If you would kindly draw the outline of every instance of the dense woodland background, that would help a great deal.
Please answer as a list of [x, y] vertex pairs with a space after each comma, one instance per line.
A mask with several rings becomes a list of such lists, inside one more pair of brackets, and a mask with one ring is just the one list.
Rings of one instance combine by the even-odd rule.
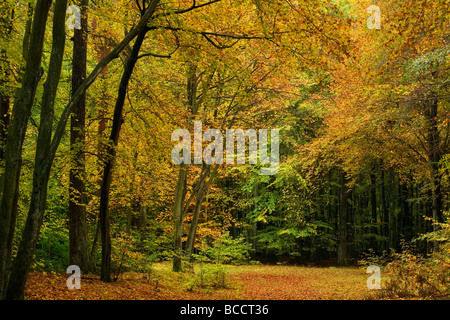
[[[448, 226], [450, 174], [449, 0], [352, 0], [270, 1], [250, 0], [172, 1], [140, 0], [92, 1], [9, 0], [0, 2], [1, 45], [0, 110], [1, 128], [0, 297], [22, 298], [29, 270], [51, 270], [64, 273], [68, 265], [79, 265], [83, 273], [99, 273], [105, 282], [128, 270], [144, 271], [155, 261], [172, 260], [174, 271], [182, 271], [189, 261], [209, 261], [225, 263], [280, 263], [330, 265], [349, 265], [368, 255], [385, 256], [412, 246], [414, 254], [437, 258], [441, 266], [449, 266]], [[280, 129], [280, 169], [275, 176], [260, 176], [260, 165], [174, 165], [169, 155], [175, 143], [170, 140], [173, 130], [184, 127], [193, 133], [193, 120], [201, 120], [204, 128]], [[381, 8], [381, 29], [368, 29], [368, 6], [376, 4]], [[80, 29], [68, 28], [67, 21], [76, 22], [77, 12], [65, 13], [72, 3], [80, 8]]]

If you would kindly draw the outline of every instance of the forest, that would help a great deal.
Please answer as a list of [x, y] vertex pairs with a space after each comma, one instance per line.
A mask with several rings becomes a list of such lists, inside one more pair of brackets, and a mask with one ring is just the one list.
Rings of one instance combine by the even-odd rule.
[[[0, 299], [424, 299], [450, 299], [450, 0], [1, 0], [0, 13]], [[381, 287], [368, 288], [369, 266], [381, 267]], [[71, 273], [81, 287], [70, 288]], [[304, 280], [309, 286], [294, 285]]]

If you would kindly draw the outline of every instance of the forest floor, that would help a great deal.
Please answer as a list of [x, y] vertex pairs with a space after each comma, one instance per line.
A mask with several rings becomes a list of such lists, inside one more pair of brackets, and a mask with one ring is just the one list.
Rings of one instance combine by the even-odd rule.
[[[69, 275], [50, 272], [34, 272], [30, 273], [25, 290], [26, 300], [60, 300], [84, 299], [91, 300], [196, 300], [205, 299], [216, 300], [317, 300], [348, 299], [357, 300], [370, 298], [370, 293], [366, 286], [367, 274], [360, 268], [311, 267], [295, 266], [265, 265], [225, 266], [225, 287], [217, 286], [217, 279], [212, 278], [210, 273], [203, 278], [203, 287], [201, 284], [199, 266], [195, 266], [194, 270], [177, 273], [171, 272], [169, 263], [158, 263], [153, 266], [151, 273], [124, 273], [120, 275], [116, 282], [106, 283], [99, 281], [99, 277], [94, 275], [81, 275], [81, 290], [68, 290], [66, 283]], [[219, 283], [223, 284], [219, 275]]]

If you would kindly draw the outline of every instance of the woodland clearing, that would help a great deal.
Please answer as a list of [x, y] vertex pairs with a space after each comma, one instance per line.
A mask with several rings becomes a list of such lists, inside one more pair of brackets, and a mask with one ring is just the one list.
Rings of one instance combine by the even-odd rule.
[[207, 284], [201, 286], [199, 280], [195, 285], [191, 285], [194, 274], [200, 275], [200, 265], [195, 265], [194, 272], [188, 271], [181, 273], [171, 273], [170, 264], [164, 263], [156, 263], [149, 274], [131, 272], [120, 275], [116, 282], [106, 283], [100, 281], [98, 276], [90, 275], [81, 276], [81, 290], [69, 290], [66, 285], [66, 281], [69, 275], [50, 272], [34, 272], [30, 274], [25, 291], [26, 300], [178, 300], [199, 300], [203, 299], [214, 300], [318, 300], [350, 299], [355, 300], [366, 299], [370, 296], [366, 284], [367, 276], [362, 269], [350, 267], [317, 267], [264, 265], [226, 266], [226, 278], [225, 287], [216, 287]]

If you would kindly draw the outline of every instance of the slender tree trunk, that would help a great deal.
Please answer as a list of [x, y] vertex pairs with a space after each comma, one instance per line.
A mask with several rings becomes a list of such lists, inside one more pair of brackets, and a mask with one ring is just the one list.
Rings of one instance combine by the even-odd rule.
[[175, 193], [173, 216], [174, 220], [174, 253], [172, 270], [175, 272], [182, 272], [182, 224], [184, 218], [183, 211], [184, 207], [183, 206], [186, 192], [187, 168], [183, 162], [180, 166]]
[[133, 195], [133, 191], [135, 187], [135, 179], [137, 167], [138, 151], [133, 152], [133, 158], [132, 165], [130, 183], [129, 190], [129, 194], [130, 196], [128, 206], [126, 206], [127, 218], [126, 234], [131, 234], [131, 230], [133, 214], [134, 211], [138, 211], [138, 204], [135, 197]]
[[388, 248], [389, 245], [388, 242], [389, 237], [388, 232], [388, 224], [389, 226], [388, 218], [389, 214], [388, 209], [386, 196], [385, 175], [383, 168], [381, 168], [381, 195], [382, 201], [381, 205], [382, 205], [381, 233], [384, 238], [383, 243], [382, 249], [384, 250]]
[[394, 180], [392, 169], [389, 172], [388, 178], [389, 184], [388, 188], [389, 200], [389, 205], [388, 224], [389, 248], [396, 249], [397, 249], [396, 234], [395, 230], [396, 230], [395, 208], [394, 199], [395, 196], [394, 193], [395, 178]]
[[[55, 71], [56, 55], [51, 55], [55, 63], [50, 62], [49, 73], [44, 90], [39, 134], [38, 139], [33, 180], [33, 190], [31, 198], [29, 213], [22, 242], [15, 260], [11, 276], [12, 281], [8, 285], [8, 297], [15, 299], [23, 297], [23, 291], [40, 228], [45, 207], [47, 187], [51, 166], [66, 126], [67, 121], [74, 105], [81, 96], [95, 80], [102, 68], [115, 58], [136, 35], [145, 28], [148, 20], [154, 12], [159, 1], [153, 0], [148, 9], [137, 25], [94, 69], [79, 88], [63, 111], [51, 140], [53, 113], [50, 118], [47, 114], [53, 111], [53, 105], [48, 105], [53, 101], [50, 93], [56, 88], [52, 87], [55, 77], [59, 77], [59, 73]], [[65, 5], [63, 11], [55, 9], [54, 21], [58, 20], [58, 25], [53, 28], [54, 32], [60, 32], [65, 31]], [[42, 9], [38, 9], [42, 4], [38, 1], [33, 26], [33, 30], [46, 24], [40, 19], [36, 19], [36, 15], [40, 18]], [[15, 157], [8, 157], [12, 142], [18, 142], [22, 145], [23, 140], [8, 139], [5, 155], [7, 160]], [[36, 49], [33, 44], [37, 37], [31, 36], [30, 45], [30, 59], [37, 57], [31, 52]], [[1, 213], [8, 212], [8, 200], [4, 203], [5, 195], [3, 193]], [[13, 121], [11, 127], [15, 128], [15, 120], [23, 118], [23, 113], [17, 119], [13, 110]], [[9, 179], [5, 179], [3, 186], [13, 184]], [[28, 75], [26, 70], [23, 83], [27, 83]], [[18, 101], [22, 102], [23, 96], [19, 95]], [[63, 49], [65, 36], [61, 43]], [[28, 100], [29, 91], [25, 96]], [[64, 0], [58, 0], [58, 5]], [[27, 64], [27, 70], [29, 70], [29, 64]], [[18, 166], [20, 174], [20, 162]], [[46, 143], [51, 139], [48, 146]], [[18, 157], [19, 163], [21, 153]], [[18, 134], [13, 137], [21, 136]], [[42, 54], [42, 45], [40, 51]]]
[[[251, 238], [252, 248], [256, 255], [258, 251], [257, 250], [257, 221], [252, 221], [251, 226]], [[254, 192], [254, 212], [257, 212], [258, 210], [258, 183], [255, 183]]]
[[[100, 100], [97, 105], [98, 109], [97, 119], [98, 117], [97, 140], [97, 182], [98, 188], [96, 191], [96, 195], [99, 199], [103, 174], [103, 164], [105, 157], [106, 144], [104, 142], [106, 139], [105, 133], [106, 125], [107, 95], [107, 89], [104, 83], [106, 81], [108, 69], [108, 64], [100, 72], [99, 76], [102, 88]], [[96, 222], [95, 233], [91, 249], [90, 258], [96, 269], [97, 267], [97, 256], [101, 241], [101, 231], [99, 217], [98, 217]], [[94, 49], [97, 51], [97, 62], [99, 63], [108, 55], [108, 48], [104, 45]], [[92, 23], [94, 31], [96, 27], [96, 20], [94, 18]]]
[[149, 207], [140, 205], [140, 231], [140, 241], [142, 245], [143, 243], [146, 238], [146, 234], [147, 218], [147, 214], [148, 208]]
[[401, 212], [401, 225], [401, 231], [403, 236], [406, 241], [410, 241], [412, 238], [412, 223], [411, 208], [408, 202], [409, 196], [408, 186], [401, 183], [399, 185], [399, 197]]
[[[183, 252], [182, 243], [183, 223], [184, 217], [188, 210], [193, 193], [185, 205], [185, 200], [187, 185], [187, 179], [188, 167], [183, 162], [180, 166], [175, 193], [173, 213], [174, 225], [174, 253], [172, 269], [175, 272], [182, 272], [183, 269], [182, 264]], [[191, 126], [191, 117], [197, 114], [199, 106], [197, 99], [197, 91], [199, 80], [196, 73], [197, 71], [197, 66], [191, 64], [189, 67], [187, 77], [187, 93], [188, 115], [186, 122], [187, 126]], [[193, 192], [197, 189], [194, 182]], [[201, 176], [200, 175], [198, 182], [199, 184], [203, 183], [200, 180]]]
[[111, 282], [111, 241], [110, 234], [109, 211], [109, 196], [112, 179], [112, 173], [121, 126], [123, 122], [123, 109], [129, 82], [136, 63], [138, 59], [138, 55], [148, 29], [144, 28], [138, 35], [126, 63], [119, 87], [119, 91], [114, 110], [114, 115], [112, 127], [108, 145], [106, 151], [106, 157], [103, 169], [103, 175], [100, 198], [100, 212], [99, 210], [102, 244], [102, 260], [100, 281]]
[[92, 246], [90, 254], [90, 258], [93, 263], [95, 273], [96, 271], [97, 273], [97, 266], [95, 262], [97, 261], [97, 256], [98, 250], [100, 246], [101, 236], [100, 224], [98, 220], [96, 224], [96, 229]]
[[[147, 28], [148, 19], [153, 15], [160, 0], [152, 0], [136, 27], [126, 35], [124, 39], [108, 54], [101, 58], [96, 67], [84, 82], [77, 91], [76, 96], [72, 100], [77, 100], [78, 94], [88, 89], [97, 76], [102, 75], [109, 62], [118, 57], [119, 53], [143, 30]], [[59, 144], [64, 129], [65, 123], [73, 105], [72, 101], [71, 101], [64, 111], [56, 130], [52, 144], [52, 152], [56, 152], [56, 149]], [[98, 236], [101, 232], [101, 222], [99, 217], [96, 235], [91, 252], [91, 256], [94, 260], [96, 256], [98, 241], [95, 240], [102, 236]], [[99, 149], [102, 142], [100, 140], [99, 145]], [[99, 152], [99, 157], [103, 154]], [[102, 176], [104, 176], [104, 172], [102, 171]]]
[[[439, 222], [443, 222], [442, 205], [442, 201], [441, 180], [439, 172], [439, 161], [441, 160], [440, 137], [438, 123], [438, 98], [433, 97], [428, 101], [426, 103], [426, 111], [425, 113], [428, 124], [428, 134], [427, 138], [428, 150], [428, 158], [430, 165], [430, 174], [432, 190], [432, 215], [434, 222]], [[434, 240], [433, 247], [433, 251], [435, 252], [439, 251], [439, 242]], [[440, 227], [435, 223], [433, 225], [433, 231], [437, 231]]]
[[190, 226], [186, 244], [186, 259], [191, 260], [193, 252], [194, 252], [195, 240], [198, 224], [198, 222], [205, 193], [203, 190], [202, 190], [197, 193], [196, 201], [194, 209], [193, 216]]
[[[199, 186], [196, 197], [196, 201], [193, 216], [188, 235], [186, 246], [186, 257], [190, 260], [194, 249], [195, 241], [199, 218], [203, 201], [204, 198], [214, 178], [217, 171], [217, 165], [211, 173], [211, 166], [203, 164], [201, 175], [199, 179], [200, 186]], [[206, 181], [206, 177], [212, 173], [208, 181]]]
[[377, 218], [377, 204], [376, 199], [377, 201], [376, 192], [376, 183], [375, 168], [373, 168], [370, 177], [371, 184], [370, 185], [370, 189], [371, 217], [371, 225], [372, 223], [371, 233], [373, 234], [372, 239], [372, 247], [375, 251], [376, 252], [378, 251], [376, 235], [378, 235]]
[[[10, 61], [6, 50], [3, 47], [0, 51], [0, 167], [3, 167], [4, 155], [4, 149], [7, 137], [7, 132], [10, 119], [9, 113], [10, 109], [11, 95], [12, 87], [10, 81]], [[10, 3], [6, 2], [0, 2], [0, 38], [3, 43], [7, 43], [9, 42], [12, 29], [12, 9]], [[17, 197], [14, 201], [15, 206], [12, 211], [13, 211], [9, 234], [7, 242], [7, 246], [8, 250], [6, 256], [10, 258], [12, 248], [14, 229], [16, 221], [17, 211]], [[3, 173], [0, 173], [0, 185], [2, 185], [3, 177]], [[18, 186], [16, 188], [15, 198], [17, 196]]]
[[56, 0], [54, 7], [53, 30], [53, 41], [48, 73], [47, 79], [44, 85], [44, 90], [42, 100], [40, 121], [33, 177], [33, 185], [29, 211], [21, 242], [13, 266], [6, 295], [6, 299], [23, 299], [25, 284], [32, 261], [34, 251], [38, 238], [43, 219], [46, 204], [47, 188], [50, 173], [52, 158], [47, 156], [50, 152], [50, 148], [54, 110], [54, 104], [61, 71], [65, 42], [65, 16], [67, 4], [67, 0]]
[[[4, 156], [4, 145], [6, 141], [7, 133], [7, 128], [9, 124], [9, 115], [11, 90], [10, 79], [10, 61], [6, 49], [2, 48], [0, 51], [0, 162], [3, 162]], [[8, 43], [12, 28], [12, 23], [11, 14], [12, 10], [8, 2], [5, 1], [0, 3], [0, 38], [3, 43]]]
[[15, 196], [18, 190], [18, 183], [21, 169], [22, 157], [22, 148], [28, 121], [33, 103], [38, 83], [42, 75], [41, 64], [42, 51], [47, 18], [51, 3], [51, 1], [45, 0], [38, 0], [36, 6], [30, 40], [30, 51], [26, 66], [21, 89], [14, 103], [12, 121], [8, 131], [8, 137], [4, 151], [5, 167], [5, 171], [2, 183], [2, 195], [0, 207], [0, 298], [4, 297], [7, 284], [8, 273], [10, 258], [8, 244], [13, 235], [15, 227], [12, 224], [15, 220], [18, 197]]
[[[4, 161], [4, 150], [8, 133], [7, 129], [11, 118], [9, 112], [11, 98], [7, 88], [4, 89], [1, 100], [0, 123], [2, 122], [0, 138], [0, 161]], [[14, 194], [9, 234], [7, 244], [7, 257], [11, 257], [13, 243], [14, 237], [18, 206], [19, 188], [20, 174], [18, 174], [16, 182], [16, 186]], [[27, 17], [22, 48], [22, 56], [25, 61], [28, 60], [29, 53], [29, 49], [34, 8], [32, 4], [28, 2]], [[0, 15], [5, 18], [6, 25], [3, 29], [5, 37], [5, 43], [9, 42], [10, 33], [12, 30], [12, 25], [8, 24], [12, 22], [11, 12], [4, 12]], [[6, 64], [2, 65], [5, 69], [5, 81], [7, 81], [9, 74], [9, 60], [5, 50], [2, 50], [2, 58]], [[18, 82], [22, 82], [23, 76], [25, 72], [25, 67], [21, 67], [19, 71]], [[4, 11], [10, 9], [7, 5], [7, 2], [2, 2]], [[3, 185], [3, 173], [0, 176], [0, 186]], [[20, 94], [20, 88], [16, 90], [16, 94]], [[6, 273], [5, 277], [9, 277]]]
[[[100, 196], [100, 192], [103, 173], [103, 164], [105, 157], [106, 146], [105, 142], [107, 138], [105, 134], [107, 121], [106, 118], [108, 101], [106, 91], [107, 93], [107, 88], [104, 82], [106, 81], [108, 69], [108, 65], [104, 68], [103, 68], [99, 76], [100, 80], [102, 84], [101, 94], [98, 105], [98, 113], [97, 144], [97, 163], [98, 169], [97, 173], [98, 189], [98, 197]], [[99, 63], [107, 54], [107, 48], [103, 45], [96, 49], [98, 52], [97, 58]]]
[[348, 221], [351, 214], [350, 210], [351, 210], [349, 202], [351, 199], [351, 191], [347, 185], [348, 182], [344, 171], [341, 171], [340, 175], [341, 191], [341, 203], [339, 213], [339, 221], [338, 228], [339, 226], [338, 235], [338, 259], [337, 263], [340, 265], [345, 265], [348, 261], [349, 257], [348, 238], [349, 238]]
[[[74, 106], [71, 118], [70, 137], [70, 145], [72, 162], [69, 179], [69, 263], [80, 267], [83, 272], [89, 272], [93, 270], [93, 266], [88, 251], [88, 236], [86, 218], [86, 208], [87, 200], [85, 186], [85, 152], [84, 154], [85, 143], [86, 93], [85, 92]], [[73, 95], [86, 77], [87, 43], [87, 10], [88, 0], [82, 0], [80, 4], [81, 16], [81, 29], [74, 29], [73, 45], [72, 90]]]

